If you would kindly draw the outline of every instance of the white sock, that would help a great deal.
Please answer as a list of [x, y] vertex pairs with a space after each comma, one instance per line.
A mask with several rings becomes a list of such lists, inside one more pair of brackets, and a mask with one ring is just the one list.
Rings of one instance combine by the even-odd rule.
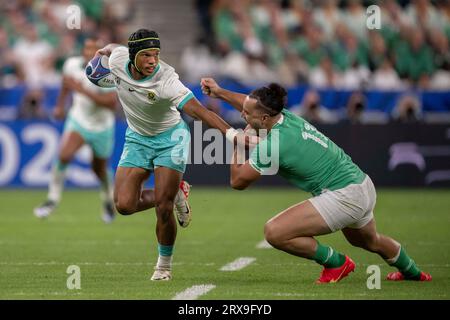
[[385, 259], [386, 262], [390, 265], [391, 265], [397, 262], [398, 259], [400, 255], [401, 250], [401, 246], [400, 245], [397, 253], [393, 258]]
[[64, 188], [64, 184], [66, 168], [58, 162], [53, 166], [52, 170], [50, 182], [49, 181], [48, 199], [56, 203], [59, 203], [61, 199], [62, 192]]
[[161, 269], [171, 270], [172, 260], [172, 256], [163, 256], [159, 255], [158, 260], [156, 267], [156, 268]]

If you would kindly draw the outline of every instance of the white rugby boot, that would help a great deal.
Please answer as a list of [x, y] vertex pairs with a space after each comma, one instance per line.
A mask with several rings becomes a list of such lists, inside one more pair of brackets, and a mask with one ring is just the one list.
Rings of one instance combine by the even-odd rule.
[[192, 211], [188, 202], [188, 199], [190, 191], [190, 186], [188, 182], [181, 180], [179, 190], [175, 198], [174, 203], [174, 211], [176, 215], [178, 222], [181, 227], [186, 228], [190, 224], [192, 217]]
[[171, 270], [167, 269], [163, 269], [155, 267], [155, 270], [151, 278], [152, 281], [167, 281], [171, 280], [172, 276], [171, 274]]
[[57, 203], [51, 200], [46, 200], [41, 206], [34, 208], [33, 212], [36, 217], [41, 218], [41, 219], [46, 218], [56, 209]]

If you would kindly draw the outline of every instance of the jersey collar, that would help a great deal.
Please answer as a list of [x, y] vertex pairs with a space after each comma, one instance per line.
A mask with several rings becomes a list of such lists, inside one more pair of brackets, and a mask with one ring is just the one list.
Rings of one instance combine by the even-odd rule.
[[146, 77], [139, 80], [137, 80], [133, 78], [129, 69], [129, 66], [131, 62], [132, 61], [128, 60], [125, 65], [125, 68], [126, 72], [130, 79], [135, 80], [133, 81], [141, 82], [151, 80], [158, 71], [159, 71], [160, 67], [160, 63], [159, 62], [153, 73]]

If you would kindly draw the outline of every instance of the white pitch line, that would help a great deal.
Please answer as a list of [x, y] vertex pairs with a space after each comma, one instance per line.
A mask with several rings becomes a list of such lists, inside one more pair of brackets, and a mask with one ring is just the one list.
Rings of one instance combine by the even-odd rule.
[[250, 257], [241, 257], [228, 264], [220, 268], [220, 271], [235, 271], [240, 270], [244, 268], [252, 263], [256, 260], [256, 258]]
[[183, 291], [176, 294], [172, 299], [173, 300], [194, 300], [198, 298], [198, 297], [207, 293], [211, 290], [215, 288], [216, 286], [212, 284], [204, 284], [200, 285], [195, 285]]
[[256, 248], [260, 249], [264, 249], [273, 248], [265, 239], [263, 240], [256, 245]]

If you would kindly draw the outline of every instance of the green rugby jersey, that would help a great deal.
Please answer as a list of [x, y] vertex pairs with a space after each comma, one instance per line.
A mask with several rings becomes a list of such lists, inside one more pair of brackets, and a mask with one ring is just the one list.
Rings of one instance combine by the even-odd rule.
[[[295, 115], [284, 108], [282, 120], [275, 124], [265, 139], [260, 142], [250, 155], [249, 163], [253, 168], [262, 174], [270, 174], [269, 171], [278, 167], [278, 173], [294, 185], [305, 191], [310, 192], [315, 196], [326, 190], [336, 190], [352, 184], [361, 184], [366, 175], [351, 159], [343, 150], [304, 119]], [[278, 154], [275, 150], [278, 145]]]

